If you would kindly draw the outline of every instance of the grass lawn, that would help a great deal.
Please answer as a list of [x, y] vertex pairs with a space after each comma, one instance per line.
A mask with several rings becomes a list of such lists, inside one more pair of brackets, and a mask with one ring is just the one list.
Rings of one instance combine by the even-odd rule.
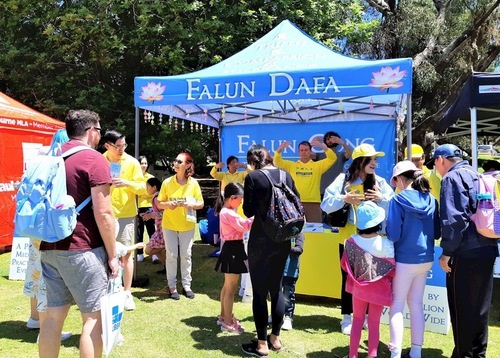
[[[137, 276], [149, 276], [150, 284], [144, 288], [132, 288], [138, 309], [125, 313], [122, 329], [125, 339], [124, 345], [114, 348], [111, 357], [148, 357], [244, 357], [240, 345], [255, 338], [255, 332], [250, 304], [241, 303], [241, 299], [237, 296], [234, 311], [247, 331], [241, 335], [233, 335], [222, 333], [216, 323], [216, 317], [220, 309], [219, 294], [223, 279], [223, 275], [214, 272], [215, 259], [207, 256], [215, 249], [196, 240], [193, 250], [193, 289], [197, 295], [193, 301], [182, 296], [179, 302], [167, 299], [165, 277], [155, 273], [161, 265], [153, 265], [149, 259], [138, 264]], [[349, 337], [339, 333], [340, 309], [338, 300], [314, 297], [298, 296], [293, 331], [282, 332], [282, 339], [288, 350], [278, 354], [271, 352], [269, 356], [318, 358], [325, 357], [342, 357], [348, 353]], [[23, 281], [8, 281], [10, 253], [0, 255], [0, 357], [37, 357], [36, 331], [26, 330], [25, 325], [29, 315], [29, 299], [22, 294]], [[423, 357], [428, 358], [449, 357], [453, 348], [451, 330], [448, 335], [426, 332]], [[490, 322], [488, 357], [495, 358], [500, 357], [500, 290], [496, 284]], [[78, 357], [78, 345], [81, 320], [78, 310], [73, 306], [65, 323], [64, 330], [73, 332], [74, 336], [62, 343], [60, 357]], [[381, 342], [379, 348], [379, 357], [389, 357], [387, 346], [389, 339], [389, 327], [381, 324]], [[366, 332], [363, 332], [360, 357], [366, 357]], [[404, 347], [410, 347], [409, 330], [405, 330]]]

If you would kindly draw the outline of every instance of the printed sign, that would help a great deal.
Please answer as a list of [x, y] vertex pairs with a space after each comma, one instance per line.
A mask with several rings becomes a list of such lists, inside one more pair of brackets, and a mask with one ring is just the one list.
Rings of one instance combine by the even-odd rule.
[[121, 171], [121, 164], [117, 163], [110, 163], [110, 168], [111, 176], [112, 178], [116, 178], [120, 177]]
[[9, 280], [25, 280], [26, 271], [29, 258], [29, 251], [30, 239], [26, 237], [14, 237], [13, 240], [11, 257], [9, 275]]
[[[318, 136], [322, 139], [326, 131], [334, 131], [340, 134], [341, 138], [352, 148], [364, 143], [374, 145], [377, 151], [385, 152], [385, 157], [378, 157], [378, 165], [377, 174], [389, 181], [392, 174], [392, 169], [395, 163], [395, 120], [365, 120], [363, 121], [341, 122], [316, 122], [283, 124], [279, 123], [267, 123], [260, 125], [233, 125], [224, 127], [221, 132], [222, 154], [220, 161], [225, 161], [228, 156], [233, 155], [237, 157], [240, 162], [246, 162], [246, 155], [249, 148], [252, 144], [260, 144], [266, 147], [272, 155], [283, 141], [288, 141], [292, 144], [283, 150], [282, 155], [284, 159], [295, 161], [299, 159], [298, 147], [301, 141], [311, 141]], [[322, 148], [315, 147], [311, 149], [316, 153], [323, 152]], [[347, 169], [351, 161], [345, 163], [344, 169]]]

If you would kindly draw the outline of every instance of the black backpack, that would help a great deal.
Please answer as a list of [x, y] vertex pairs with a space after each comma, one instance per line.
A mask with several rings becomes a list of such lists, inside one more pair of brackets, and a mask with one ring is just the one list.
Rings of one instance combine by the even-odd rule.
[[297, 196], [286, 184], [286, 175], [283, 170], [279, 170], [280, 174], [280, 182], [278, 183], [275, 181], [267, 170], [260, 170], [268, 179], [272, 186], [272, 193], [269, 207], [264, 222], [266, 229], [266, 233], [269, 238], [275, 242], [280, 243], [289, 240], [293, 237], [296, 237], [301, 231], [305, 222], [305, 216], [302, 204]]

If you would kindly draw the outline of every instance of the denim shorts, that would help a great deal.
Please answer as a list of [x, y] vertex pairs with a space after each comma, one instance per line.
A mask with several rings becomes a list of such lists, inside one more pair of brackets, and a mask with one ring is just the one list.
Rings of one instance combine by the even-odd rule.
[[41, 253], [42, 269], [42, 273], [45, 280], [47, 291], [47, 307], [61, 307], [70, 304], [76, 303], [82, 313], [92, 313], [100, 310], [100, 298], [106, 294], [108, 282], [108, 275], [107, 254], [104, 247], [100, 247], [91, 250], [81, 251], [48, 250]]

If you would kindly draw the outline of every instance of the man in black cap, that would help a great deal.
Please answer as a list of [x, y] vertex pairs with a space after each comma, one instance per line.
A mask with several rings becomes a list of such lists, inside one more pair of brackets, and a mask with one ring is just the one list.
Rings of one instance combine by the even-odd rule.
[[439, 260], [441, 268], [447, 272], [446, 278], [447, 292], [455, 346], [451, 358], [472, 357], [486, 357], [486, 352], [488, 340], [488, 318], [492, 295], [493, 283], [493, 270], [495, 259], [498, 255], [497, 241], [483, 237], [477, 232], [475, 224], [471, 220], [472, 214], [476, 211], [479, 186], [478, 175], [463, 157], [463, 151], [453, 144], [444, 144], [435, 149], [434, 155], [436, 170], [442, 175], [440, 210], [442, 229], [442, 236], [441, 245], [443, 253]]

